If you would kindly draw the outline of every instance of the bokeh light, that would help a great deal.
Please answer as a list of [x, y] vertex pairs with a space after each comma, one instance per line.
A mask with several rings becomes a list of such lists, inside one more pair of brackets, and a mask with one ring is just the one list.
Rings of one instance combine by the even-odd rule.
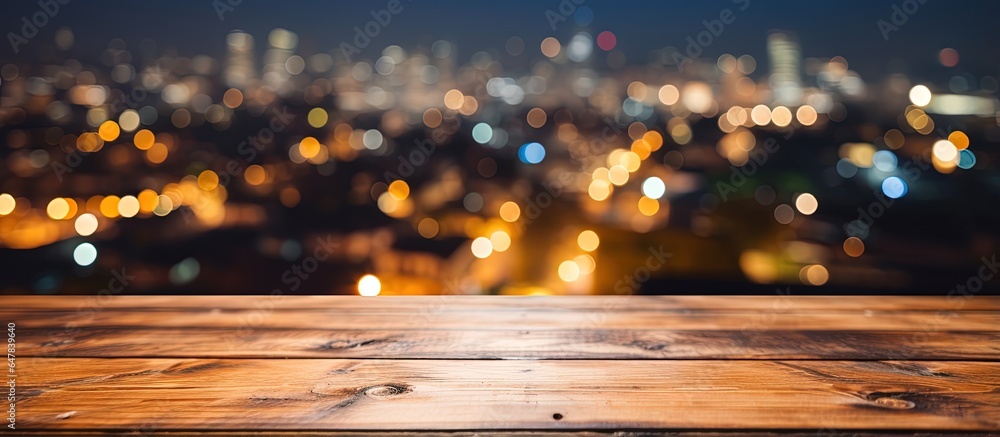
[[595, 231], [589, 230], [585, 230], [580, 233], [577, 238], [577, 242], [579, 247], [583, 250], [587, 252], [592, 252], [596, 250], [600, 244], [600, 239]]
[[357, 284], [357, 290], [360, 295], [366, 297], [373, 297], [379, 295], [382, 287], [379, 279], [373, 275], [369, 274], [361, 277]]
[[900, 178], [895, 176], [891, 176], [882, 181], [881, 188], [883, 193], [888, 197], [893, 199], [897, 199], [904, 196], [908, 190], [906, 183]]
[[85, 267], [93, 264], [96, 260], [98, 252], [96, 248], [93, 244], [85, 242], [80, 244], [74, 249], [73, 258], [77, 265]]

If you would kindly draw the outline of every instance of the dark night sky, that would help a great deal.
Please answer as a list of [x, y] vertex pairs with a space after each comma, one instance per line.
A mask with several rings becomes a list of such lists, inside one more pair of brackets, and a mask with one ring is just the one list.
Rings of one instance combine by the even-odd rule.
[[[996, 20], [1000, 15], [1000, 1], [927, 1], [885, 42], [875, 22], [890, 17], [892, 4], [902, 5], [904, 0], [793, 1], [738, 0], [669, 1], [586, 1], [594, 12], [593, 31], [611, 30], [618, 35], [619, 45], [631, 63], [645, 62], [651, 49], [686, 45], [685, 38], [703, 30], [702, 20], [716, 18], [723, 8], [733, 8], [737, 18], [701, 56], [714, 58], [723, 53], [748, 54], [764, 59], [766, 31], [776, 28], [797, 31], [806, 57], [844, 56], [865, 76], [882, 76], [890, 59], [904, 59], [914, 73], [932, 75], [936, 51], [951, 46], [961, 53], [963, 72], [996, 75], [1000, 69], [1000, 51], [995, 43], [1000, 40]], [[138, 1], [72, 0], [39, 33], [38, 40], [51, 41], [55, 28], [68, 25], [75, 31], [77, 55], [97, 54], [111, 38], [120, 37], [132, 45], [147, 37], [156, 41], [161, 48], [172, 47], [185, 55], [222, 53], [224, 36], [233, 29], [243, 29], [262, 39], [271, 28], [283, 27], [299, 33], [304, 51], [328, 50], [353, 37], [353, 27], [371, 20], [370, 10], [385, 8], [386, 0], [361, 2], [284, 0], [278, 1], [244, 0], [220, 21], [210, 0]], [[454, 0], [402, 0], [404, 8], [362, 54], [376, 58], [381, 47], [395, 43], [407, 48], [442, 38], [459, 42], [460, 55], [466, 58], [479, 49], [501, 49], [509, 36], [521, 35], [533, 50], [543, 37], [554, 35], [564, 41], [573, 31], [572, 18], [552, 32], [544, 11], [558, 8], [558, 0], [520, 0], [485, 2]], [[36, 1], [22, 1], [16, 5], [4, 4], [9, 10], [0, 20], [4, 32], [20, 30], [20, 16], [40, 10]], [[4, 44], [0, 57], [8, 60], [15, 57], [9, 44]], [[746, 1], [751, 3], [744, 12], [737, 9]], [[30, 42], [21, 53], [32, 52]]]

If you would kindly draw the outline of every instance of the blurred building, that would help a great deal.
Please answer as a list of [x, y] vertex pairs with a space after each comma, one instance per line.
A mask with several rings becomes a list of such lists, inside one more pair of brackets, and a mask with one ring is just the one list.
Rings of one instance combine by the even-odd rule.
[[802, 103], [803, 93], [801, 76], [802, 66], [802, 60], [800, 47], [794, 35], [779, 31], [775, 31], [768, 35], [767, 46], [771, 69], [770, 74], [770, 83], [776, 104], [791, 106], [796, 106]]

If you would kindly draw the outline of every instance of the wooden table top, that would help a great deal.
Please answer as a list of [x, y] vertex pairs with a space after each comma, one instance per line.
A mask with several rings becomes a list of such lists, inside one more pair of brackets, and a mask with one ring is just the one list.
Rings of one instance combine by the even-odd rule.
[[85, 435], [112, 432], [185, 434], [208, 431], [244, 435], [324, 435], [378, 430], [412, 435], [523, 434], [582, 431], [597, 435], [613, 430], [727, 434], [749, 432], [815, 435], [923, 431], [1000, 432], [1000, 297], [946, 298], [942, 297], [636, 296], [522, 297], [450, 296], [361, 298], [344, 296], [4, 296], [0, 322], [16, 324], [16, 431], [52, 435]]

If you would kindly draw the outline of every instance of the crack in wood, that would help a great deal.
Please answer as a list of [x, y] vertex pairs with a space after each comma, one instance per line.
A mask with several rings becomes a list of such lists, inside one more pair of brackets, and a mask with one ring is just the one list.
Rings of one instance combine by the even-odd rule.
[[315, 348], [316, 350], [327, 351], [346, 350], [375, 345], [385, 344], [391, 342], [391, 339], [376, 339], [353, 342], [347, 340], [340, 339], [329, 341]]

